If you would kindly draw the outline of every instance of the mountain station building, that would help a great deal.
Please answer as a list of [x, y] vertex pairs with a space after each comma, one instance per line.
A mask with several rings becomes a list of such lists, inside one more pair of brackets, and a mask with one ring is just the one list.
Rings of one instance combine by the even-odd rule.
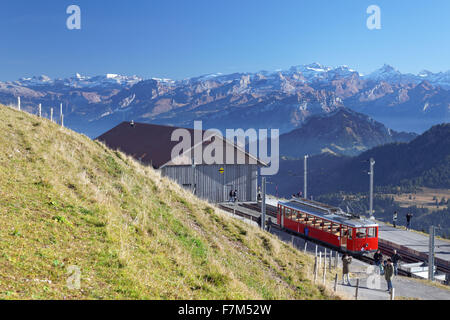
[[[114, 150], [119, 150], [133, 157], [144, 165], [148, 165], [161, 172], [162, 176], [170, 178], [183, 187], [193, 191], [196, 196], [212, 203], [219, 203], [227, 201], [231, 190], [237, 190], [237, 197], [239, 202], [257, 202], [258, 184], [258, 176], [260, 167], [267, 165], [236, 144], [219, 135], [205, 135], [204, 131], [151, 124], [123, 122], [96, 139]], [[183, 151], [175, 157], [172, 154], [174, 149], [181, 141], [172, 141], [172, 133], [178, 129], [188, 130], [191, 137], [201, 134], [200, 143], [195, 144], [194, 139], [190, 139], [190, 147]], [[222, 146], [222, 160], [207, 164], [194, 158], [193, 155], [199, 154], [214, 142]], [[235, 160], [231, 163], [225, 159], [231, 159], [232, 154]]]

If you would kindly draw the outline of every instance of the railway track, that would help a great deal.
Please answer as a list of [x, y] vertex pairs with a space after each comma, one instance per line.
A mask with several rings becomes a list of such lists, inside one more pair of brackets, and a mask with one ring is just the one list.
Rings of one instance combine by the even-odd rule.
[[[427, 264], [428, 264], [428, 260], [425, 260], [422, 258], [412, 254], [404, 250], [398, 249], [396, 249], [398, 254], [402, 257], [402, 261], [408, 263], [412, 263], [423, 262]], [[379, 243], [379, 247], [382, 253], [389, 256], [393, 255], [393, 253], [394, 249], [388, 246], [381, 243]], [[445, 273], [450, 273], [450, 268], [449, 268], [445, 266], [435, 263], [437, 271], [439, 271]]]
[[[273, 206], [269, 205], [266, 204], [266, 214], [269, 216], [276, 218], [277, 216], [277, 208]], [[259, 204], [244, 203], [242, 206], [249, 209], [259, 212], [261, 211], [261, 207]]]

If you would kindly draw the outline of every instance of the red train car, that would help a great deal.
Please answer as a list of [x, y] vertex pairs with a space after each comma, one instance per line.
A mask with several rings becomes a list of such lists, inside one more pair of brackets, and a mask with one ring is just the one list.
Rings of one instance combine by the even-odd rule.
[[346, 252], [357, 254], [374, 251], [378, 249], [378, 225], [373, 221], [361, 218], [352, 214], [346, 213], [339, 208], [334, 207], [314, 201], [299, 198], [295, 198], [290, 201], [278, 203], [277, 221], [281, 227], [327, 244]]

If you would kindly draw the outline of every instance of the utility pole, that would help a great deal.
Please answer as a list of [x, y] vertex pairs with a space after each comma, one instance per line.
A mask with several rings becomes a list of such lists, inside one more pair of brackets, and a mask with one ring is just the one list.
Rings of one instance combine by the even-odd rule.
[[429, 272], [428, 278], [430, 281], [434, 281], [434, 265], [435, 245], [435, 228], [434, 226], [430, 226], [429, 233], [429, 253], [428, 274]]
[[304, 158], [304, 199], [307, 199], [307, 160], [309, 156], [307, 155], [305, 155]]
[[373, 210], [373, 184], [374, 170], [374, 166], [375, 162], [373, 158], [370, 158], [370, 173], [369, 171], [370, 179], [370, 206], [369, 211], [370, 215], [370, 219], [374, 219]]
[[261, 227], [264, 231], [265, 227], [265, 223], [266, 209], [266, 178], [264, 177], [262, 177], [262, 194], [261, 213]]

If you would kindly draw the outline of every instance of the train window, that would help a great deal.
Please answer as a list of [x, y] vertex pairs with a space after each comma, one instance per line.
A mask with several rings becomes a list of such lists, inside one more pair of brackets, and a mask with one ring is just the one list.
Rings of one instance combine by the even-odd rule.
[[295, 211], [292, 209], [287, 209], [287, 214], [286, 214], [288, 219], [294, 220], [295, 218]]
[[376, 228], [372, 227], [373, 228], [368, 228], [368, 232], [367, 237], [370, 238], [375, 238], [376, 236]]
[[353, 230], [354, 229], [350, 228], [344, 226], [342, 230], [344, 238], [345, 237], [346, 237], [351, 240], [352, 238], [352, 234]]
[[315, 226], [320, 227], [322, 226], [323, 220], [319, 218], [316, 218], [315, 221]]
[[366, 238], [366, 228], [358, 228], [356, 234], [356, 238]]
[[332, 223], [330, 221], [324, 220], [323, 224], [324, 228], [324, 231], [328, 232], [332, 232]]
[[336, 233], [339, 232], [339, 224], [333, 223], [332, 224], [332, 233]]
[[297, 219], [296, 218], [296, 211], [292, 209], [291, 210], [291, 215], [290, 219], [293, 220]]

